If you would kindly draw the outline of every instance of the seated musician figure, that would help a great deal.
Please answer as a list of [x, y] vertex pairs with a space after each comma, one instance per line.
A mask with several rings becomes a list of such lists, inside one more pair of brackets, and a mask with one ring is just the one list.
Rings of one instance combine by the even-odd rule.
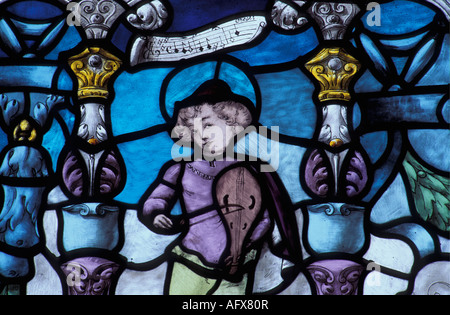
[[[190, 96], [175, 104], [172, 136], [179, 141], [194, 144], [194, 155], [190, 161], [170, 161], [162, 169], [158, 178], [141, 200], [140, 220], [152, 231], [163, 234], [171, 234], [180, 233], [180, 235], [168, 248], [169, 257], [165, 289], [165, 294], [176, 295], [237, 294], [249, 294], [252, 290], [252, 281], [262, 243], [270, 239], [275, 217], [285, 228], [289, 221], [293, 222], [292, 230], [296, 232], [295, 219], [287, 218], [292, 214], [284, 212], [290, 210], [284, 188], [278, 187], [281, 180], [277, 180], [276, 173], [263, 173], [259, 171], [261, 161], [249, 161], [245, 158], [237, 159], [233, 149], [235, 142], [244, 129], [253, 124], [253, 103], [246, 97], [234, 94], [227, 83], [217, 78], [205, 82]], [[179, 199], [182, 210], [182, 215], [172, 215], [171, 210]], [[289, 234], [284, 227], [282, 235]], [[196, 150], [200, 150], [201, 154], [195, 154]]]

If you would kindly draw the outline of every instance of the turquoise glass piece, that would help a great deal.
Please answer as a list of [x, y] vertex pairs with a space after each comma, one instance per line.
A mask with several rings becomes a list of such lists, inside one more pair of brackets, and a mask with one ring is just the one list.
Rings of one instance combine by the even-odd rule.
[[[62, 232], [62, 245], [64, 251], [68, 251], [85, 248], [98, 248], [112, 250], [118, 245], [119, 237], [118, 219], [119, 213], [119, 208], [95, 203], [85, 203], [66, 207], [62, 209], [64, 228]], [[83, 235], [83, 237], [78, 236]], [[102, 235], [102, 237], [97, 236]]]
[[339, 204], [329, 203], [310, 206], [307, 207], [308, 211], [307, 241], [312, 251], [317, 254], [332, 253], [340, 253], [355, 254], [363, 248], [365, 242], [364, 219], [365, 212], [363, 208], [344, 204]]

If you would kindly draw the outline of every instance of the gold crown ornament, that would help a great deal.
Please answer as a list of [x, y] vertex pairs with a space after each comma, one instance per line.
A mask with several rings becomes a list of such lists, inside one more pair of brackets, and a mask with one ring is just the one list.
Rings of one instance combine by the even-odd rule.
[[73, 56], [68, 59], [69, 66], [77, 78], [78, 82], [78, 90], [77, 94], [79, 99], [94, 97], [107, 98], [109, 94], [108, 89], [108, 82], [111, 77], [120, 67], [122, 63], [120, 59], [103, 49], [96, 47], [89, 47], [80, 54]]
[[320, 83], [320, 91], [318, 97], [320, 101], [338, 100], [351, 101], [351, 95], [349, 91], [349, 86], [352, 79], [361, 68], [360, 62], [350, 55], [342, 48], [325, 48], [318, 53], [315, 57], [305, 64], [306, 67]]

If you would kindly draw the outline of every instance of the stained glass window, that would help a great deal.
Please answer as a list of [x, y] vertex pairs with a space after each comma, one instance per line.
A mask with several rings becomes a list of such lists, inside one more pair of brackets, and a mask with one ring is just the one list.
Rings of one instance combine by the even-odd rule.
[[215, 0], [0, 0], [0, 185], [0, 294], [5, 295], [277, 295], [450, 295], [449, 95], [450, 73], [450, 3], [445, 0], [387, 0], [379, 1]]

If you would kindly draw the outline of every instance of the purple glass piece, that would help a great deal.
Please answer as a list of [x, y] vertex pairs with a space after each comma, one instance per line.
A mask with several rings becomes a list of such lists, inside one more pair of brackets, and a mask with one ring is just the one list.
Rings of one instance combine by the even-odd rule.
[[71, 152], [69, 152], [65, 160], [63, 167], [62, 174], [64, 183], [66, 187], [70, 193], [77, 197], [81, 196], [83, 193], [83, 172], [80, 164], [76, 156]]
[[121, 169], [118, 161], [114, 152], [115, 151], [111, 151], [107, 156], [102, 167], [100, 178], [100, 194], [108, 194], [113, 193], [118, 194], [118, 189], [122, 179], [121, 174]]
[[98, 183], [92, 193], [92, 196], [118, 194], [120, 190], [121, 183], [123, 179], [121, 166], [117, 157], [117, 155], [113, 150], [107, 153], [105, 160], [99, 162], [98, 167], [101, 167], [101, 171], [99, 175], [95, 174], [95, 178], [91, 179], [86, 168], [86, 162], [81, 158], [74, 154], [74, 152], [69, 152], [64, 162], [62, 171], [63, 181], [67, 189], [73, 196], [78, 197], [82, 196], [90, 188], [85, 188], [85, 182], [92, 181], [89, 185], [93, 186], [98, 177]]
[[326, 166], [324, 158], [318, 150], [314, 150], [309, 157], [307, 161], [305, 172], [305, 180], [308, 187], [314, 194], [318, 196], [323, 198], [327, 196], [330, 189], [329, 180], [329, 173]]
[[358, 284], [363, 268], [361, 265], [352, 261], [344, 260], [321, 260], [313, 263], [307, 267], [314, 281], [318, 295], [357, 295], [358, 291]]
[[113, 280], [116, 278], [119, 268], [118, 264], [107, 259], [95, 257], [84, 257], [80, 258], [77, 258], [60, 265], [66, 277], [66, 282], [68, 286], [68, 295], [107, 295], [111, 293], [110, 291]]
[[346, 175], [346, 193], [348, 197], [354, 197], [359, 195], [363, 190], [366, 186], [368, 182], [368, 176], [367, 167], [365, 162], [360, 152], [355, 151], [353, 156], [350, 161]]

